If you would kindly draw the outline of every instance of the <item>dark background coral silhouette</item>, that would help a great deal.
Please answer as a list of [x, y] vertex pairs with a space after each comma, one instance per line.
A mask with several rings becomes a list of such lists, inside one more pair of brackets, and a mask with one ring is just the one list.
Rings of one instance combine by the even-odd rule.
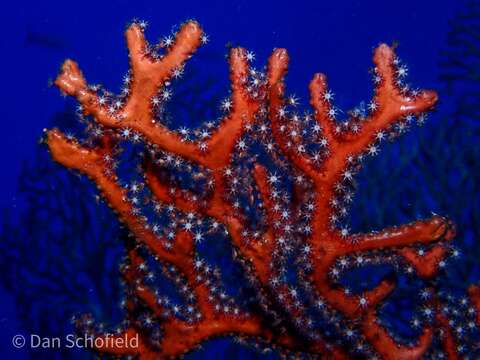
[[[398, 54], [409, 66], [408, 78], [413, 84], [438, 90], [441, 101], [423, 126], [415, 126], [394, 142], [383, 145], [378, 156], [367, 160], [362, 170], [356, 177], [358, 187], [348, 215], [351, 232], [368, 231], [428, 217], [433, 213], [449, 216], [458, 226], [454, 245], [461, 255], [456, 259], [450, 257], [435, 284], [447, 301], [455, 303], [464, 296], [468, 285], [479, 281], [480, 183], [479, 65], [480, 5], [478, 1], [405, 1], [401, 3], [373, 1], [275, 3], [243, 1], [194, 3], [189, 1], [175, 3], [139, 1], [91, 2], [65, 3], [56, 1], [5, 5], [1, 20], [7, 30], [1, 39], [3, 79], [1, 115], [4, 137], [0, 144], [3, 168], [0, 204], [3, 208], [0, 241], [0, 353], [11, 359], [92, 358], [92, 353], [77, 349], [14, 349], [11, 344], [12, 335], [33, 333], [45, 336], [61, 336], [74, 332], [73, 316], [86, 313], [110, 327], [122, 322], [123, 312], [120, 306], [124, 290], [117, 270], [124, 255], [122, 243], [127, 236], [109, 209], [97, 196], [95, 187], [86, 179], [66, 170], [52, 161], [45, 146], [39, 143], [43, 128], [57, 127], [82, 134], [82, 125], [77, 120], [75, 100], [62, 98], [51, 84], [63, 59], [69, 57], [78, 60], [91, 82], [105, 84], [107, 88], [118, 90], [128, 66], [123, 34], [125, 25], [135, 18], [149, 21], [147, 36], [151, 39], [172, 32], [172, 25], [194, 17], [201, 23], [211, 40], [187, 64], [183, 78], [174, 85], [174, 95], [165, 108], [165, 121], [176, 126], [197, 126], [201, 121], [220, 117], [220, 103], [228, 93], [228, 69], [225, 57], [229, 47], [241, 45], [255, 52], [257, 66], [262, 67], [273, 47], [286, 47], [292, 60], [288, 89], [307, 104], [307, 85], [313, 72], [321, 71], [329, 75], [329, 85], [335, 93], [335, 103], [344, 113], [360, 104], [360, 111], [367, 106], [372, 88], [369, 71], [372, 51], [379, 42], [398, 43]], [[425, 285], [422, 281], [400, 276], [398, 288], [382, 308], [381, 317], [391, 333], [404, 340], [414, 339], [419, 333], [412, 325], [412, 319], [419, 315], [418, 296]], [[193, 358], [278, 358], [280, 353], [250, 340], [229, 338], [212, 340], [187, 356]], [[238, 282], [245, 282], [241, 269], [232, 261], [230, 244], [225, 239], [201, 244], [210, 262], [223, 271], [227, 292], [238, 293]], [[346, 273], [341, 283], [354, 289], [367, 288], [380, 277], [392, 271], [389, 266], [369, 266]], [[477, 350], [478, 331], [471, 331], [457, 339], [465, 348], [464, 356]], [[437, 357], [440, 345], [435, 343], [427, 356]], [[345, 336], [332, 329], [332, 337]], [[248, 298], [250, 289], [240, 295]]]

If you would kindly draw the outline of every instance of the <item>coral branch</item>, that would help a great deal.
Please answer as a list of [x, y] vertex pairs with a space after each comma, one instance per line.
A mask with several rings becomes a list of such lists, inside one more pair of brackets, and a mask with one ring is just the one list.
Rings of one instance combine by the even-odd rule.
[[[160, 246], [161, 242], [156, 235], [151, 232], [141, 218], [135, 216], [132, 205], [128, 202], [125, 192], [115, 181], [113, 177], [107, 177], [104, 156], [110, 154], [110, 149], [99, 148], [89, 149], [82, 147], [74, 141], [68, 140], [57, 130], [50, 130], [47, 141], [54, 159], [63, 165], [84, 173], [92, 179], [97, 185], [109, 204], [118, 215], [120, 220], [125, 224], [139, 242], [143, 242], [160, 259], [176, 266], [186, 278], [190, 285], [195, 291], [203, 318], [201, 322], [193, 325], [174, 319], [168, 319], [163, 325], [165, 332], [160, 353], [150, 348], [143, 339], [133, 353], [131, 348], [120, 348], [97, 349], [114, 354], [140, 354], [142, 358], [169, 357], [178, 356], [211, 337], [234, 332], [252, 336], [265, 336], [259, 321], [256, 317], [232, 317], [220, 316], [214, 313], [209, 300], [208, 290], [205, 285], [197, 281], [193, 261], [193, 240], [190, 234], [183, 232], [177, 234], [173, 251], [168, 251]], [[155, 301], [155, 297], [149, 290], [137, 285], [135, 290], [138, 296], [157, 313], [161, 311]], [[131, 338], [138, 333], [133, 329], [128, 329], [126, 333], [127, 338]]]
[[415, 222], [410, 224], [382, 230], [381, 232], [376, 232], [357, 236], [353, 235], [355, 239], [354, 243], [349, 251], [361, 251], [372, 250], [380, 248], [398, 247], [402, 247], [414, 244], [426, 244], [439, 241], [444, 239], [449, 241], [454, 235], [450, 225], [446, 219], [439, 216], [435, 216], [430, 219]]
[[457, 345], [453, 331], [446, 316], [439, 311], [438, 310], [436, 318], [438, 324], [441, 330], [442, 341], [444, 350], [448, 360], [457, 360], [461, 358], [457, 350]]
[[334, 145], [337, 141], [336, 125], [331, 115], [332, 108], [330, 102], [330, 94], [327, 85], [327, 79], [325, 75], [320, 73], [316, 73], [310, 83], [309, 89], [310, 93], [310, 103], [315, 111], [315, 118], [322, 130], [328, 144]]
[[288, 124], [285, 125], [285, 102], [283, 98], [285, 87], [283, 80], [287, 71], [289, 59], [286, 49], [276, 49], [269, 59], [267, 76], [269, 85], [269, 94], [270, 116], [272, 131], [275, 140], [285, 155], [302, 171], [312, 178], [316, 177], [316, 172], [312, 166], [311, 161], [297, 152], [294, 147], [288, 146], [288, 142], [286, 134], [288, 131]]
[[[433, 276], [446, 252], [441, 245], [430, 251], [422, 263], [408, 246], [419, 244], [437, 243], [444, 240], [450, 240], [454, 235], [448, 220], [438, 217], [366, 235], [347, 235], [332, 228], [332, 219], [336, 219], [334, 201], [339, 183], [351, 180], [353, 171], [348, 169], [365, 153], [377, 151], [370, 147], [403, 116], [410, 114], [418, 114], [432, 108], [438, 98], [433, 91], [422, 91], [417, 94], [407, 94], [398, 88], [396, 80], [395, 57], [392, 49], [382, 43], [375, 51], [374, 56], [376, 80], [375, 98], [370, 105], [371, 114], [360, 123], [355, 119], [349, 120], [356, 125], [349, 131], [344, 131], [334, 120], [335, 112], [330, 103], [332, 96], [327, 88], [326, 77], [322, 74], [316, 74], [310, 84], [311, 104], [315, 111], [315, 119], [322, 130], [323, 146], [329, 147], [325, 159], [317, 169], [312, 160], [294, 140], [289, 141], [291, 120], [287, 117], [284, 79], [288, 64], [288, 57], [284, 50], [277, 50], [270, 59], [267, 78], [269, 86], [270, 118], [273, 135], [283, 153], [298, 170], [306, 174], [314, 184], [315, 194], [313, 220], [313, 231], [308, 240], [311, 250], [311, 261], [313, 265], [312, 281], [319, 294], [334, 308], [348, 317], [357, 318], [369, 313], [367, 323], [374, 324], [374, 308], [393, 290], [394, 284], [388, 279], [384, 280], [375, 288], [360, 296], [347, 295], [343, 289], [333, 288], [328, 274], [337, 259], [345, 254], [393, 248], [403, 248], [398, 251], [417, 271], [423, 277]], [[431, 335], [425, 335], [420, 340], [421, 346], [414, 349], [399, 347], [393, 358], [402, 358], [419, 357], [429, 344]], [[395, 344], [385, 331], [376, 329], [372, 344], [380, 353], [385, 354], [383, 349], [392, 352]]]
[[407, 360], [420, 359], [424, 355], [431, 343], [433, 335], [433, 330], [430, 328], [425, 328], [417, 340], [417, 344], [413, 346], [400, 346], [385, 329], [383, 326], [378, 323], [378, 320], [374, 310], [370, 310], [367, 315], [363, 324], [363, 330], [366, 337], [372, 344], [383, 359], [392, 360]]

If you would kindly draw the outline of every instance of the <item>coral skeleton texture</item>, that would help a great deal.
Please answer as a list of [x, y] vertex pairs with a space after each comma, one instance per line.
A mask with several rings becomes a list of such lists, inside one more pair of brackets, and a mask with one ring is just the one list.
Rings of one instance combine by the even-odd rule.
[[[172, 97], [171, 82], [182, 76], [184, 64], [207, 38], [196, 21], [188, 21], [181, 26], [175, 37], [165, 37], [158, 46], [149, 45], [144, 36], [145, 23], [133, 22], [125, 32], [131, 65], [122, 94], [116, 97], [99, 86], [88, 85], [77, 63], [66, 60], [55, 83], [63, 93], [76, 98], [87, 127], [87, 139], [79, 140], [56, 129], [46, 131], [46, 142], [55, 161], [88, 176], [131, 235], [131, 241], [126, 244], [127, 258], [121, 270], [127, 290], [124, 304], [126, 319], [113, 336], [140, 339], [137, 347], [106, 346], [93, 349], [100, 353], [149, 359], [178, 357], [194, 349], [210, 338], [224, 336], [252, 339], [263, 348], [274, 347], [285, 353], [301, 353], [324, 358], [345, 359], [357, 357], [392, 359], [420, 359], [426, 354], [438, 329], [447, 358], [457, 359], [456, 341], [448, 322], [438, 309], [434, 288], [424, 305], [436, 315], [424, 322], [415, 343], [405, 343], [391, 334], [379, 318], [378, 310], [396, 287], [395, 276], [389, 276], [362, 293], [353, 293], [338, 281], [346, 269], [370, 264], [389, 264], [399, 271], [426, 279], [434, 278], [452, 252], [450, 245], [455, 233], [453, 224], [446, 218], [438, 216], [370, 233], [350, 233], [343, 221], [353, 197], [354, 176], [360, 169], [363, 159], [378, 153], [380, 143], [402, 134], [416, 117], [420, 123], [438, 100], [435, 91], [413, 90], [402, 82], [406, 72], [391, 47], [382, 44], [375, 49], [373, 74], [375, 94], [366, 111], [353, 110], [346, 121], [336, 121], [338, 110], [332, 103], [333, 94], [328, 88], [325, 74], [315, 74], [309, 86], [312, 112], [298, 115], [296, 97], [285, 95], [285, 77], [289, 61], [286, 49], [274, 49], [264, 72], [250, 66], [254, 54], [242, 48], [231, 48], [229, 56], [231, 95], [221, 106], [225, 113], [218, 123], [208, 122], [203, 129], [171, 129], [162, 121], [163, 105]], [[255, 296], [248, 304], [242, 303], [222, 290], [220, 270], [211, 267], [196, 249], [207, 236], [224, 236], [231, 241], [235, 258], [245, 271], [245, 283], [237, 286], [254, 288]], [[140, 181], [123, 184], [118, 171], [122, 148], [143, 143], [139, 168], [132, 171], [141, 174]], [[179, 290], [184, 302], [177, 305], [162, 294], [162, 284], [152, 280], [154, 267], [159, 267]], [[77, 320], [80, 329], [101, 339], [113, 335], [95, 326], [93, 320], [86, 316]], [[480, 296], [478, 288], [472, 286], [470, 293], [478, 308]], [[288, 275], [294, 267], [296, 284]], [[152, 221], [153, 214], [164, 220]]]

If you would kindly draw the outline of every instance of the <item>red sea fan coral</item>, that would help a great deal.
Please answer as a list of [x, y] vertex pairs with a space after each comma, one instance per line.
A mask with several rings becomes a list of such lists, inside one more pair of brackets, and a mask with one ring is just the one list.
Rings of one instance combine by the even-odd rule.
[[[284, 98], [288, 55], [285, 49], [273, 50], [265, 74], [250, 67], [251, 53], [241, 48], [231, 48], [229, 58], [232, 95], [221, 104], [226, 113], [217, 126], [210, 122], [192, 141], [190, 129], [171, 130], [158, 118], [159, 108], [171, 97], [170, 82], [182, 74], [184, 63], [207, 38], [197, 22], [190, 21], [182, 25], [175, 38], [166, 37], [158, 47], [149, 46], [144, 37], [144, 24], [135, 22], [126, 31], [131, 68], [122, 96], [115, 97], [95, 86], [89, 86], [75, 61], [66, 60], [55, 83], [63, 92], [78, 99], [84, 117], [93, 118], [87, 124], [89, 138], [82, 142], [55, 129], [46, 131], [46, 141], [54, 159], [65, 167], [79, 171], [94, 181], [103, 197], [132, 235], [132, 244], [127, 245], [128, 259], [122, 273], [129, 290], [125, 304], [127, 316], [125, 326], [115, 335], [95, 332], [96, 339], [139, 338], [136, 347], [97, 341], [95, 351], [117, 355], [132, 355], [147, 359], [181, 356], [211, 337], [230, 335], [254, 338], [283, 350], [341, 359], [359, 355], [378, 356], [387, 359], [414, 359], [422, 357], [430, 346], [434, 332], [432, 324], [426, 324], [415, 344], [403, 344], [392, 336], [378, 319], [377, 310], [396, 286], [391, 276], [364, 293], [354, 294], [339, 284], [338, 279], [345, 268], [367, 264], [391, 264], [424, 278], [433, 278], [450, 250], [448, 244], [455, 234], [451, 221], [439, 216], [371, 233], [351, 234], [339, 224], [352, 198], [352, 183], [364, 157], [377, 154], [379, 143], [402, 132], [415, 115], [420, 118], [435, 105], [438, 96], [432, 91], [414, 91], [402, 86], [405, 69], [399, 65], [392, 48], [382, 43], [374, 52], [375, 96], [369, 104], [369, 115], [354, 111], [346, 122], [338, 123], [324, 74], [316, 74], [309, 86], [314, 113], [300, 116], [292, 109], [297, 101], [295, 97]], [[195, 229], [207, 218], [213, 230], [223, 228], [231, 241], [237, 258], [245, 269], [249, 282], [258, 293], [256, 307], [237, 306], [234, 300], [218, 290], [216, 275], [195, 249], [205, 234]], [[128, 142], [145, 142], [141, 170], [144, 181], [122, 186], [117, 169], [120, 147]], [[186, 305], [171, 305], [149, 281], [151, 265], [146, 256], [162, 264], [186, 297]], [[311, 307], [322, 313], [320, 317], [338, 331], [347, 329], [347, 338], [354, 338], [356, 346], [348, 348], [342, 340], [333, 339], [313, 316]], [[163, 225], [153, 224], [143, 210], [147, 205], [167, 212], [172, 223]], [[183, 168], [193, 183], [200, 179], [204, 182], [196, 189], [186, 186], [173, 173]], [[287, 274], [294, 256], [298, 284], [290, 284]], [[148, 199], [141, 199], [144, 188], [149, 190]], [[438, 321], [448, 330], [448, 324], [439, 316]]]

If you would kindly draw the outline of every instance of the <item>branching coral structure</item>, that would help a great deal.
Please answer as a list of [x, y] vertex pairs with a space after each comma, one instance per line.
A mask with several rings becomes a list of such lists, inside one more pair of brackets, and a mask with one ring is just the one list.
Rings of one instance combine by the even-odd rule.
[[[95, 351], [116, 356], [129, 355], [145, 359], [179, 357], [212, 337], [233, 336], [247, 338], [282, 351], [336, 359], [361, 358], [420, 359], [428, 352], [438, 326], [446, 355], [457, 357], [456, 341], [434, 295], [426, 297], [425, 310], [430, 310], [415, 341], [406, 342], [393, 336], [379, 317], [378, 310], [396, 288], [395, 275], [389, 275], [364, 291], [356, 293], [340, 283], [343, 271], [368, 265], [387, 264], [397, 270], [427, 280], [435, 277], [452, 251], [449, 244], [455, 234], [454, 226], [447, 218], [439, 216], [369, 233], [352, 233], [342, 224], [353, 195], [355, 174], [360, 170], [363, 158], [377, 154], [381, 142], [397, 137], [415, 116], [421, 121], [438, 100], [435, 91], [413, 90], [401, 85], [405, 72], [391, 47], [381, 43], [374, 51], [374, 97], [368, 105], [368, 114], [352, 111], [346, 121], [337, 121], [332, 92], [328, 89], [325, 74], [315, 74], [309, 86], [312, 111], [300, 116], [296, 110], [297, 98], [285, 95], [285, 79], [289, 59], [285, 49], [274, 49], [264, 72], [252, 68], [253, 53], [241, 48], [232, 48], [229, 55], [231, 95], [221, 106], [225, 113], [218, 123], [208, 121], [202, 129], [171, 129], [162, 122], [163, 104], [172, 97], [171, 83], [182, 75], [184, 64], [207, 38], [196, 21], [187, 21], [174, 37], [165, 37], [158, 46], [149, 45], [144, 36], [145, 23], [135, 22], [125, 31], [131, 67], [121, 96], [115, 96], [98, 86], [88, 85], [78, 65], [72, 60], [66, 60], [55, 83], [65, 94], [76, 97], [87, 124], [87, 139], [79, 140], [56, 129], [46, 131], [46, 142], [55, 161], [90, 178], [97, 186], [102, 196], [131, 234], [131, 240], [126, 245], [128, 255], [122, 267], [122, 276], [127, 288], [125, 306], [126, 320], [113, 334], [97, 328], [89, 317], [78, 319], [79, 327], [96, 337]], [[231, 242], [235, 259], [245, 271], [245, 283], [237, 286], [250, 288], [256, 295], [243, 303], [223, 289], [221, 271], [211, 266], [198, 250], [208, 236], [225, 237]], [[122, 182], [120, 164], [122, 152], [130, 144], [142, 144], [139, 163], [134, 170], [139, 179], [129, 183]], [[159, 268], [180, 292], [178, 303], [162, 293], [162, 284], [155, 280], [154, 271]], [[135, 346], [124, 346], [107, 339], [139, 339]], [[478, 288], [472, 287], [470, 293], [478, 306]]]

